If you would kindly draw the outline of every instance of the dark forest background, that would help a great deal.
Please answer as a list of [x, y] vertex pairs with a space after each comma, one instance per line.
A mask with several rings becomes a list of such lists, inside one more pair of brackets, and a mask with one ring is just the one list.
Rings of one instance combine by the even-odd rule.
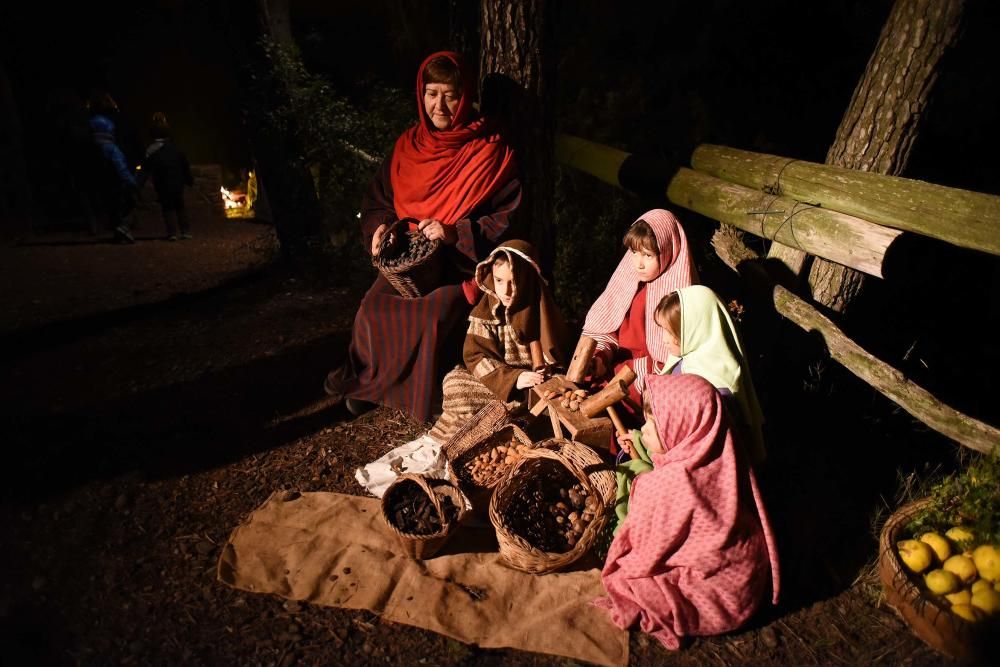
[[[710, 0], [699, 3], [612, 3], [586, 0], [562, 3], [555, 30], [559, 60], [555, 98], [550, 99], [558, 130], [635, 152], [652, 153], [685, 164], [693, 147], [706, 142], [822, 162], [892, 4], [887, 0], [766, 1]], [[56, 9], [40, 3], [8, 3], [0, 12], [2, 61], [32, 194], [36, 229], [74, 217], [59, 194], [68, 176], [64, 149], [70, 128], [83, 112], [82, 102], [93, 88], [108, 89], [120, 104], [120, 141], [134, 160], [144, 144], [147, 120], [154, 111], [166, 112], [177, 140], [194, 162], [222, 163], [227, 185], [253, 162], [245, 126], [246, 104], [236, 73], [239, 67], [220, 3], [161, 0], [96, 6], [73, 4]], [[415, 117], [412, 87], [415, 67], [427, 52], [449, 47], [449, 12], [461, 2], [388, 0], [325, 2], [291, 1], [292, 28], [300, 57], [304, 104], [314, 105], [317, 133], [328, 130], [372, 155], [383, 156], [394, 136]], [[846, 324], [862, 343], [962, 409], [995, 422], [987, 369], [997, 368], [996, 330], [1000, 281], [996, 258], [935, 243], [894, 279], [872, 282]], [[995, 38], [1000, 16], [996, 2], [968, 2], [964, 33], [946, 59], [906, 175], [915, 179], [999, 194], [1000, 49]], [[645, 201], [561, 168], [556, 179], [557, 285], [561, 305], [575, 318], [583, 314], [618, 259], [622, 230], [645, 209], [665, 202]], [[361, 191], [375, 166], [351, 160], [322, 144], [312, 156], [329, 224], [344, 233], [330, 236], [333, 245], [348, 249]], [[726, 296], [739, 296], [739, 285], [709, 250], [710, 221], [679, 211], [701, 256], [699, 263], [706, 281]]]

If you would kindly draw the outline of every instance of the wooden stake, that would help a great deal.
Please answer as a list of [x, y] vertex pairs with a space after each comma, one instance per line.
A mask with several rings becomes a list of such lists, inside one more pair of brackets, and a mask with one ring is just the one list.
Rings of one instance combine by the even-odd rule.
[[554, 437], [559, 438], [564, 438], [563, 432], [560, 420], [554, 407], [550, 404], [548, 408], [548, 412], [553, 430]]
[[626, 435], [628, 431], [622, 422], [614, 407], [615, 406], [608, 406], [606, 410], [615, 427], [618, 435], [621, 436]]
[[592, 357], [597, 344], [595, 340], [587, 336], [581, 336], [579, 340], [567, 371], [566, 376], [567, 380], [576, 383], [581, 381], [586, 374], [587, 367]]

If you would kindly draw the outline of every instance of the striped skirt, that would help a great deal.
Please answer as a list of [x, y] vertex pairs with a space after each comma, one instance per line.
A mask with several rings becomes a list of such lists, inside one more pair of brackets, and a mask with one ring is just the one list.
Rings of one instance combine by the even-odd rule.
[[411, 299], [401, 297], [381, 274], [362, 299], [353, 327], [349, 356], [353, 378], [345, 384], [344, 396], [400, 409], [418, 421], [427, 422], [439, 400], [442, 374], [460, 360], [465, 331], [465, 325], [470, 308], [459, 285], [445, 285], [423, 297]]
[[[445, 376], [443, 383], [443, 392], [442, 413], [428, 434], [440, 443], [445, 443], [481, 409], [491, 402], [497, 400], [495, 395], [463, 366], [457, 366]], [[519, 400], [504, 403], [509, 411], [513, 412], [524, 406]]]

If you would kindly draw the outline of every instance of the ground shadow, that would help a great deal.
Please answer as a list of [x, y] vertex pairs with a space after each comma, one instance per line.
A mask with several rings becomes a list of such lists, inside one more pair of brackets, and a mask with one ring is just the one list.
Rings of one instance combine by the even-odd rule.
[[340, 404], [334, 404], [323, 394], [322, 383], [327, 368], [317, 362], [347, 349], [348, 331], [313, 340], [239, 366], [205, 374], [193, 380], [169, 385], [123, 398], [97, 402], [83, 414], [0, 415], [9, 453], [4, 469], [6, 492], [19, 501], [39, 500], [92, 480], [111, 478], [134, 470], [151, 479], [189, 474], [223, 465], [249, 455], [276, 447], [350, 417]]

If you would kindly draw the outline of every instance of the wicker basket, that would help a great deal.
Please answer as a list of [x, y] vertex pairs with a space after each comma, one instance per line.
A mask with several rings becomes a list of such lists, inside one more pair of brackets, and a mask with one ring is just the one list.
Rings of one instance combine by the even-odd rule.
[[385, 232], [378, 254], [372, 260], [373, 264], [400, 295], [406, 298], [415, 298], [423, 296], [440, 286], [443, 272], [443, 264], [440, 249], [441, 244], [439, 240], [431, 240], [432, 251], [418, 260], [407, 260], [391, 267], [386, 266], [383, 251], [387, 246], [390, 235], [409, 234], [409, 223], [417, 224], [416, 218], [404, 218], [392, 224]]
[[509, 412], [502, 401], [496, 400], [490, 402], [482, 408], [441, 447], [453, 468], [455, 460], [474, 444], [498, 430], [509, 422], [510, 418]]
[[477, 441], [469, 441], [463, 451], [453, 454], [453, 458], [449, 457], [453, 473], [460, 483], [463, 489], [468, 489], [474, 493], [481, 490], [494, 488], [509, 472], [513, 465], [497, 465], [493, 474], [485, 480], [476, 481], [473, 477], [469, 468], [474, 459], [480, 454], [497, 446], [512, 442], [534, 448], [535, 444], [524, 431], [514, 424], [507, 424], [487, 435]]
[[592, 485], [597, 489], [609, 511], [615, 505], [617, 490], [617, 480], [614, 469], [614, 465], [606, 462], [597, 452], [588, 446], [575, 441], [555, 437], [540, 442], [535, 446], [550, 449], [556, 449], [576, 461], [587, 475]]
[[[416, 559], [425, 559], [433, 557], [445, 543], [454, 530], [461, 522], [467, 510], [466, 500], [461, 491], [450, 481], [425, 477], [413, 474], [402, 474], [385, 492], [382, 499], [381, 510], [382, 518], [390, 529], [397, 537], [404, 553]], [[449, 497], [459, 512], [452, 522], [444, 524], [439, 532], [425, 535], [406, 533], [398, 528], [388, 514], [388, 507], [395, 493], [411, 484], [416, 484], [430, 498], [435, 511], [443, 518], [438, 492]]]
[[997, 648], [995, 644], [990, 651], [988, 635], [997, 631], [997, 625], [986, 620], [974, 625], [952, 613], [946, 603], [924, 593], [914, 582], [899, 558], [896, 545], [901, 539], [906, 525], [932, 501], [926, 498], [905, 505], [892, 514], [884, 526], [880, 536], [878, 570], [887, 602], [895, 609], [916, 635], [932, 648], [953, 659], [965, 662], [988, 662], [987, 652], [993, 660], [997, 659]]
[[[609, 495], [613, 503], [613, 473], [611, 490], [605, 488], [605, 479], [597, 471], [587, 472], [600, 457], [584, 445], [571, 441], [553, 439], [527, 452], [516, 462], [508, 475], [504, 477], [494, 491], [489, 508], [490, 519], [496, 530], [500, 556], [514, 568], [536, 574], [545, 574], [569, 565], [584, 555], [590, 548], [608, 521]], [[575, 477], [588, 493], [605, 500], [604, 507], [586, 527], [577, 543], [566, 552], [546, 552], [538, 549], [508, 527], [507, 517], [518, 502], [524, 502], [519, 493], [535, 475], [546, 475], [546, 469], [553, 462], [562, 465]], [[602, 480], [596, 485], [592, 478]]]

